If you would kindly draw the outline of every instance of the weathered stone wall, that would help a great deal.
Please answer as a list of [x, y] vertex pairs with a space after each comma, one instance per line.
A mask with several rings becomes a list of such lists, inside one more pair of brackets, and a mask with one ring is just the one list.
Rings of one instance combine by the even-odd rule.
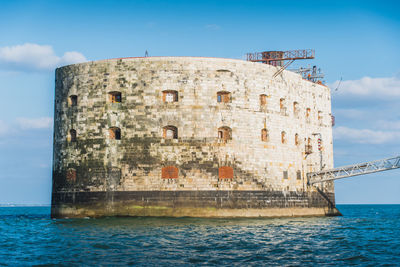
[[[131, 191], [214, 191], [239, 190], [244, 191], [311, 192], [316, 190], [306, 185], [306, 172], [319, 170], [320, 164], [316, 132], [322, 135], [323, 165], [327, 168], [333, 167], [330, 91], [328, 87], [303, 80], [300, 76], [288, 71], [273, 79], [272, 76], [278, 68], [269, 65], [229, 59], [181, 57], [151, 57], [106, 60], [65, 66], [56, 70], [56, 79], [53, 193], [88, 191], [92, 192]], [[161, 179], [161, 169], [165, 166], [175, 166], [179, 169], [178, 179]], [[163, 126], [174, 125], [178, 130], [178, 139], [163, 139]], [[218, 170], [220, 166], [232, 166], [234, 171], [234, 179], [219, 179]], [[223, 143], [218, 137], [218, 127], [226, 126], [231, 129], [232, 139]], [[162, 90], [174, 90], [178, 92], [178, 101], [169, 103], [163, 101]], [[231, 101], [227, 103], [217, 103], [217, 91], [231, 92]], [[109, 139], [109, 127], [120, 127], [122, 140]], [[108, 92], [121, 91], [122, 103], [110, 103]], [[77, 142], [68, 141], [70, 129], [76, 129]], [[77, 95], [77, 106], [68, 106], [68, 98], [72, 95]], [[261, 131], [265, 127], [270, 135], [267, 141], [261, 141]], [[333, 183], [326, 183], [323, 190], [333, 195]], [[267, 95], [266, 106], [260, 106], [260, 94]], [[313, 154], [304, 153], [310, 137]], [[286, 143], [282, 144], [281, 135], [283, 130], [286, 134]], [[294, 113], [294, 102], [298, 102], [298, 113]], [[299, 135], [299, 144], [295, 145], [295, 134]], [[301, 171], [301, 180], [297, 176], [297, 171]], [[309, 118], [305, 116], [310, 108]], [[283, 175], [287, 170], [287, 180]], [[284, 104], [281, 109], [281, 98]]]

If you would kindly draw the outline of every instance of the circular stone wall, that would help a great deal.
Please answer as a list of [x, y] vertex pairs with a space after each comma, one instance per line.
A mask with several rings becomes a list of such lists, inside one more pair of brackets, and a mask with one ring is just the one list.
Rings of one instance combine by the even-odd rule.
[[[109, 204], [110, 195], [124, 201], [128, 201], [136, 196], [127, 196], [128, 192], [157, 194], [155, 205], [167, 206], [176, 205], [176, 198], [159, 198], [159, 194], [171, 192], [204, 192], [289, 192], [295, 199], [302, 198], [302, 207], [310, 206], [309, 195], [315, 191], [306, 185], [306, 172], [319, 170], [321, 163], [315, 133], [320, 133], [323, 145], [321, 151], [325, 168], [332, 167], [332, 137], [329, 88], [302, 80], [299, 75], [286, 71], [276, 79], [271, 78], [278, 68], [269, 65], [229, 59], [156, 57], [152, 58], [131, 58], [107, 60], [71, 65], [57, 69], [56, 76], [53, 182], [53, 208], [61, 213], [60, 208], [74, 194], [80, 193], [81, 202], [85, 202], [84, 192], [91, 192], [91, 198]], [[333, 196], [333, 187], [329, 182], [324, 189]], [[131, 210], [117, 213], [136, 214]], [[316, 201], [316, 206], [327, 206]], [[252, 205], [261, 205], [257, 199]]]

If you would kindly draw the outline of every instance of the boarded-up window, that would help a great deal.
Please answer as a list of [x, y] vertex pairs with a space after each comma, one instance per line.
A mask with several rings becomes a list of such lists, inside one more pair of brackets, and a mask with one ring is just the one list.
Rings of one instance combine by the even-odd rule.
[[295, 144], [296, 146], [299, 145], [300, 141], [299, 140], [299, 136], [296, 132], [295, 137]]
[[68, 138], [70, 142], [76, 142], [77, 140], [77, 133], [75, 129], [71, 129], [69, 132], [69, 138]]
[[76, 170], [74, 169], [68, 169], [66, 173], [66, 180], [70, 182], [75, 182], [76, 180]]
[[217, 99], [218, 103], [227, 103], [231, 102], [231, 93], [226, 91], [221, 91], [217, 92]]
[[121, 103], [122, 101], [122, 97], [121, 92], [115, 91], [111, 92], [109, 92], [109, 101], [112, 103]]
[[219, 179], [233, 179], [234, 175], [234, 172], [232, 167], [228, 166], [222, 166], [218, 168]]
[[165, 166], [164, 168], [163, 166], [161, 173], [161, 177], [164, 179], [177, 179], [178, 177], [179, 171], [177, 167], [173, 166]]
[[110, 139], [121, 140], [121, 132], [120, 128], [116, 127], [113, 127], [109, 128], [109, 137]]
[[266, 142], [269, 140], [269, 135], [268, 130], [264, 128], [264, 129], [261, 130], [261, 141]]
[[178, 100], [178, 92], [173, 90], [165, 90], [161, 93], [163, 93], [163, 102], [177, 102]]
[[177, 139], [178, 137], [178, 131], [177, 127], [170, 125], [163, 127], [163, 138], [168, 139]]
[[70, 95], [68, 99], [68, 106], [77, 106], [77, 95]]
[[288, 171], [283, 171], [283, 179], [288, 179]]
[[232, 133], [231, 128], [227, 127], [228, 126], [225, 126], [218, 128], [218, 139], [221, 141], [225, 142], [229, 140], [231, 140], [232, 136], [231, 133], [231, 131]]
[[302, 177], [301, 172], [299, 169], [296, 173], [297, 179], [300, 180], [301, 180]]
[[281, 143], [284, 144], [286, 143], [286, 133], [287, 132], [283, 131], [281, 133]]
[[265, 107], [267, 103], [267, 95], [263, 94], [262, 94], [260, 96], [260, 105], [261, 107]]

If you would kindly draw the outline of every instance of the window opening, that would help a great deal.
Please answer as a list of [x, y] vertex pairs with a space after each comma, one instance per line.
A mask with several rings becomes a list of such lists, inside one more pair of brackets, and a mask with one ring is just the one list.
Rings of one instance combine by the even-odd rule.
[[163, 127], [163, 138], [168, 139], [177, 139], [178, 137], [178, 132], [177, 127], [169, 125], [170, 126], [167, 126]]
[[311, 138], [308, 138], [307, 140], [307, 144], [305, 146], [305, 153], [307, 154], [311, 154], [312, 152]]
[[224, 126], [219, 128], [218, 129], [218, 137], [220, 140], [221, 141], [226, 142], [227, 140], [231, 140], [231, 128], [227, 127], [228, 126]]
[[318, 111], [318, 120], [319, 124], [322, 124], [322, 111]]
[[77, 133], [75, 129], [71, 129], [69, 132], [69, 136], [70, 142], [76, 142], [77, 140]]
[[121, 140], [121, 132], [120, 128], [116, 127], [113, 127], [109, 128], [109, 137], [110, 139]]
[[284, 144], [286, 143], [286, 133], [287, 132], [283, 131], [281, 133], [281, 143]]
[[288, 171], [283, 171], [283, 179], [288, 179]]
[[177, 102], [178, 100], [178, 92], [173, 90], [166, 90], [164, 91], [163, 92], [163, 102], [171, 103], [172, 102]]
[[261, 130], [261, 141], [266, 142], [268, 141], [269, 137], [268, 130], [264, 128], [264, 129]]
[[77, 95], [70, 95], [68, 99], [68, 104], [70, 107], [73, 106], [77, 106], [77, 100], [78, 102]]
[[298, 180], [301, 180], [302, 176], [301, 178], [301, 172], [299, 169], [296, 174], [298, 175], [296, 175]]
[[294, 102], [293, 105], [293, 112], [295, 116], [297, 116], [299, 111], [299, 106], [298, 102]]
[[76, 170], [74, 169], [68, 169], [66, 173], [66, 177], [67, 181], [74, 182], [76, 181]]
[[122, 101], [122, 97], [121, 92], [113, 91], [115, 92], [110, 92], [109, 95], [109, 101], [112, 103], [121, 103]]
[[306, 111], [306, 117], [309, 118], [310, 116], [311, 111], [310, 108], [307, 108]]
[[265, 94], [261, 94], [260, 97], [260, 105], [261, 107], [265, 107], [267, 103], [267, 96]]
[[229, 92], [224, 91], [220, 91], [218, 92], [217, 93], [217, 99], [218, 103], [227, 103], [231, 102], [231, 93]]

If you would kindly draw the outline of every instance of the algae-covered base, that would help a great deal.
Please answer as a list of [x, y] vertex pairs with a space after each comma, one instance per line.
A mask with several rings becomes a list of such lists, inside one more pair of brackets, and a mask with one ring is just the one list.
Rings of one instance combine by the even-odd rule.
[[334, 216], [341, 215], [334, 205], [317, 192], [307, 193], [270, 191], [114, 191], [112, 192], [61, 192], [53, 194], [53, 199], [51, 217], [56, 218], [69, 218], [115, 216], [145, 216], [168, 217], [198, 217], [219, 218], [242, 217], [281, 217], [304, 216]]

